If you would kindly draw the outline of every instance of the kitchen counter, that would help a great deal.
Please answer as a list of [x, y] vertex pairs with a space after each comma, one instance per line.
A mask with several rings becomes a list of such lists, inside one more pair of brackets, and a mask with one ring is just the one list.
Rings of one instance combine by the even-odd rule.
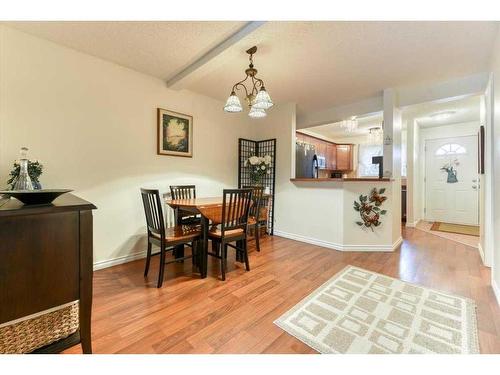
[[371, 182], [389, 182], [393, 180], [394, 179], [388, 178], [381, 178], [383, 179], [375, 178], [371, 178], [367, 177], [365, 178], [291, 178], [290, 181], [295, 182], [364, 182], [362, 181]]
[[[277, 211], [275, 234], [284, 237], [342, 251], [395, 251], [401, 242], [401, 188], [399, 179], [389, 178], [302, 178], [291, 178], [288, 183], [281, 185], [281, 192], [276, 195], [276, 201], [277, 207], [287, 207]], [[385, 198], [379, 208], [385, 212], [380, 219], [381, 224], [376, 229], [358, 225], [363, 219], [359, 211], [354, 210], [354, 202], [360, 202], [360, 196], [370, 196], [373, 189], [377, 189], [380, 195]]]

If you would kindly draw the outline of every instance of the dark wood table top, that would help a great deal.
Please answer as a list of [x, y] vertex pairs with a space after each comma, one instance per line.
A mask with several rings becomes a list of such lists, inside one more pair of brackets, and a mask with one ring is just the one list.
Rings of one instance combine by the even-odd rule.
[[95, 205], [70, 193], [66, 193], [55, 199], [51, 204], [43, 205], [26, 205], [14, 198], [2, 200], [0, 206], [0, 216], [21, 215], [35, 214], [68, 211], [80, 211], [97, 209]]

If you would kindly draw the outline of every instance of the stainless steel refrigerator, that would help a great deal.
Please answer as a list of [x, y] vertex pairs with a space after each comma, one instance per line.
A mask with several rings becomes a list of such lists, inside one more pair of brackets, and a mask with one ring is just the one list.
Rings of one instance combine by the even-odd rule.
[[296, 178], [318, 178], [318, 168], [317, 157], [314, 150], [315, 149], [307, 148], [304, 145], [296, 144]]

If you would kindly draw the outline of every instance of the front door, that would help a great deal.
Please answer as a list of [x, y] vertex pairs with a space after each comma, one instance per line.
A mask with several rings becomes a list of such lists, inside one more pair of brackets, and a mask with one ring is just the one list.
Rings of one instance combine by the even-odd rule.
[[426, 141], [425, 192], [426, 198], [425, 215], [426, 221], [436, 221], [461, 224], [478, 225], [478, 173], [477, 169], [478, 157], [478, 143], [477, 136], [463, 136], [429, 140]]

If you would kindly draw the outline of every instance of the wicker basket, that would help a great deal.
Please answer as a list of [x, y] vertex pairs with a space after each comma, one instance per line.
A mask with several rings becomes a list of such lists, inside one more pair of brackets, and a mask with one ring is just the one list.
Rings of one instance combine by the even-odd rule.
[[67, 337], [78, 330], [79, 326], [79, 304], [77, 300], [68, 304], [23, 318], [0, 325], [0, 353], [4, 354], [9, 353], [28, 353], [62, 339]]

